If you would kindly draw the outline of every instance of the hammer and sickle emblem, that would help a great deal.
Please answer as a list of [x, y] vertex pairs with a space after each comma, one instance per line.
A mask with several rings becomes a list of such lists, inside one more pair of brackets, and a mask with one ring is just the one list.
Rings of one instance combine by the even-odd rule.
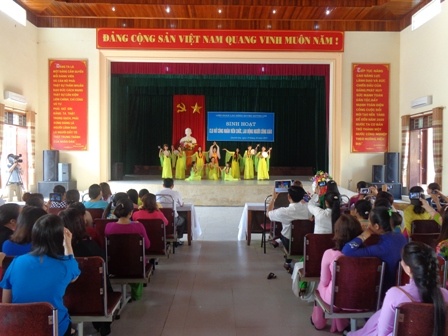
[[178, 108], [177, 113], [187, 112], [186, 111], [186, 107], [184, 103], [178, 103], [176, 107]]

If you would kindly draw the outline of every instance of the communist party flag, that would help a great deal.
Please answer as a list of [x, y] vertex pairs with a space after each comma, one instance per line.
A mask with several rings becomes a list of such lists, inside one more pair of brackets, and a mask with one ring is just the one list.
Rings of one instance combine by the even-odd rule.
[[[206, 133], [205, 116], [206, 112], [205, 105], [205, 96], [201, 95], [173, 95], [173, 119], [172, 142], [176, 148], [180, 143], [182, 139], [190, 139], [194, 138], [196, 140], [197, 146], [201, 146], [205, 150], [204, 145], [205, 147]], [[189, 144], [184, 142], [183, 141], [184, 147], [188, 148]], [[187, 129], [191, 129], [191, 133], [187, 130]]]

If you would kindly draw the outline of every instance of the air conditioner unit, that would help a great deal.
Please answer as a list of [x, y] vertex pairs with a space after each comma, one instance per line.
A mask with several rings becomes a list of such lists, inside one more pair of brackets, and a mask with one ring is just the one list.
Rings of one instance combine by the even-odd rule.
[[17, 93], [11, 91], [5, 90], [4, 93], [4, 99], [13, 102], [27, 105], [27, 101], [25, 97], [24, 96]]
[[411, 103], [411, 107], [414, 108], [418, 108], [433, 104], [432, 103], [433, 99], [432, 95], [428, 95], [428, 96], [421, 97], [413, 100]]

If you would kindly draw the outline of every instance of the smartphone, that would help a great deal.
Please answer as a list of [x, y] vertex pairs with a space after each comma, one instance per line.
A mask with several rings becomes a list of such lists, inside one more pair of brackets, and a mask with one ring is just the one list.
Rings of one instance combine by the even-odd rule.
[[369, 194], [370, 193], [370, 189], [368, 188], [360, 188], [360, 192], [359, 193], [363, 195]]
[[292, 180], [275, 180], [274, 182], [275, 188], [275, 192], [280, 193], [284, 192], [288, 192], [288, 188], [290, 188], [292, 184]]
[[409, 197], [410, 200], [419, 200], [421, 197], [421, 193], [419, 192], [410, 192]]
[[431, 194], [438, 194], [438, 190], [433, 190], [432, 189]]
[[50, 201], [57, 202], [62, 202], [62, 194], [58, 193], [50, 193], [49, 198]]
[[327, 186], [326, 185], [326, 181], [322, 181], [318, 183], [319, 187]]
[[311, 198], [310, 195], [306, 194], [303, 196], [303, 200], [306, 202], [309, 202]]

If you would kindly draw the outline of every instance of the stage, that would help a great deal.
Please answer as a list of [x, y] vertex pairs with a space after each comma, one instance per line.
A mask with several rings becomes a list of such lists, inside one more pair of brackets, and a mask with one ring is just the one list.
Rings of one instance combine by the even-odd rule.
[[[247, 202], [254, 203], [264, 202], [267, 196], [273, 193], [274, 184], [274, 180], [298, 179], [302, 182], [306, 191], [311, 191], [311, 176], [271, 176], [270, 180], [261, 181], [253, 180], [227, 181], [218, 181], [208, 180], [194, 181], [174, 180], [174, 189], [180, 192], [183, 198], [184, 202], [193, 204], [196, 206], [236, 206], [243, 207]], [[160, 175], [125, 175], [123, 180], [108, 182], [113, 193], [117, 192], [126, 191], [132, 188], [138, 191], [143, 188], [147, 189], [152, 193], [156, 193], [162, 189], [162, 180]]]

